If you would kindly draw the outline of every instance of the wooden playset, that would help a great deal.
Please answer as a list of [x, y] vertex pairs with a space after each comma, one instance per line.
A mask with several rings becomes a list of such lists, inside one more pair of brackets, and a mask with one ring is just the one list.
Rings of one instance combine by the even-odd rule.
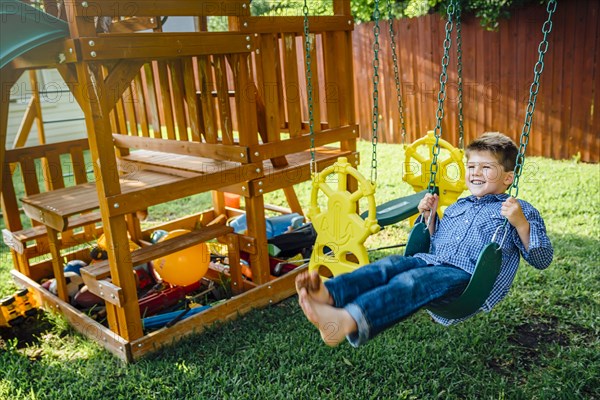
[[[251, 16], [249, 0], [203, 1], [152, 1], [77, 0], [64, 2], [65, 30], [54, 24], [55, 35], [3, 60], [1, 75], [3, 95], [0, 105], [0, 172], [5, 243], [11, 248], [14, 265], [13, 276], [18, 283], [28, 288], [45, 308], [62, 313], [77, 330], [96, 341], [118, 357], [129, 362], [215, 322], [229, 320], [252, 309], [278, 302], [293, 294], [295, 271], [276, 278], [271, 272], [266, 233], [265, 210], [304, 214], [292, 185], [310, 179], [311, 143], [307, 121], [303, 28], [303, 16], [265, 17]], [[310, 17], [312, 71], [315, 160], [318, 171], [330, 166], [342, 155], [352, 165], [357, 165], [356, 140], [358, 136], [354, 107], [350, 1], [333, 0], [333, 16]], [[147, 333], [142, 324], [134, 267], [215, 238], [227, 246], [232, 297], [171, 326]], [[57, 68], [85, 115], [87, 139], [6, 150], [9, 99], [6, 92], [24, 72], [42, 68]], [[65, 279], [64, 260], [89, 259], [89, 248], [73, 245], [95, 241], [104, 234], [108, 258], [80, 269], [88, 290], [105, 301], [107, 327], [69, 304], [70, 290]], [[187, 216], [144, 231], [139, 218], [149, 207], [203, 192], [212, 192], [213, 208], [193, 211]], [[192, 32], [162, 32], [162, 20], [176, 16], [195, 17], [199, 30]], [[20, 8], [19, 2], [2, 0], [3, 8], [10, 7], [23, 24], [34, 25], [49, 15]], [[264, 194], [283, 189], [290, 208], [281, 210], [264, 203]], [[152, 244], [150, 236], [153, 230], [188, 229], [189, 233]], [[228, 31], [206, 32], [206, 17], [227, 17]], [[225, 221], [246, 211], [247, 232], [237, 234]], [[242, 196], [245, 210], [225, 206], [224, 192]], [[240, 256], [248, 258], [252, 281], [243, 277], [240, 265]], [[41, 286], [41, 280], [55, 278], [56, 296]], [[205, 278], [219, 282], [222, 272], [210, 268]], [[32, 228], [23, 228], [20, 210], [31, 220]], [[15, 191], [17, 175], [22, 178], [23, 196]], [[94, 179], [89, 179], [89, 166], [93, 167]]]

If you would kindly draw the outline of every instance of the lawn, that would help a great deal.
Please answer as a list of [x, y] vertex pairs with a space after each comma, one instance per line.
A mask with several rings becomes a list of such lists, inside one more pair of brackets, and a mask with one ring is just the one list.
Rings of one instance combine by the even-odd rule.
[[[303, 317], [294, 297], [268, 308], [251, 312], [235, 321], [211, 328], [205, 333], [187, 338], [132, 365], [125, 365], [90, 341], [76, 333], [60, 317], [45, 315], [37, 324], [38, 333], [28, 344], [10, 338], [11, 331], [3, 330], [0, 345], [0, 399], [299, 399], [327, 398], [334, 399], [600, 399], [600, 166], [528, 157], [524, 176], [521, 180], [519, 197], [532, 203], [540, 210], [555, 248], [554, 262], [546, 271], [538, 271], [523, 263], [508, 297], [489, 314], [479, 315], [464, 323], [448, 328], [433, 323], [423, 311], [380, 335], [363, 347], [355, 349], [345, 343], [334, 349], [323, 345], [316, 330]], [[402, 146], [379, 145], [378, 203], [411, 192], [398, 173], [399, 160], [403, 159]], [[200, 195], [174, 205], [152, 208], [150, 217], [155, 221], [173, 218], [178, 210], [207, 203], [208, 196]], [[406, 240], [408, 224], [403, 223], [385, 229], [366, 243], [371, 247], [393, 244]], [[0, 296], [11, 294], [16, 290], [9, 278], [10, 256], [5, 245], [2, 249], [0, 273]], [[361, 141], [359, 148], [363, 156], [361, 171], [368, 176], [370, 145]], [[302, 204], [307, 205], [311, 186], [304, 184], [297, 189]], [[284, 196], [273, 194], [266, 200], [281, 205]], [[395, 250], [372, 252], [372, 257], [381, 257]]]

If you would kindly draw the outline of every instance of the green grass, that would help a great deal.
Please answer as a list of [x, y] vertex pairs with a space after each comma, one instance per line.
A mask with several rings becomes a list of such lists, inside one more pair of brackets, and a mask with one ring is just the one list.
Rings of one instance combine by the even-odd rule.
[[[596, 165], [528, 157], [519, 197], [534, 204], [542, 214], [555, 249], [555, 259], [550, 268], [542, 272], [522, 264], [509, 296], [489, 314], [479, 315], [464, 323], [448, 328], [433, 323], [425, 313], [421, 312], [380, 335], [363, 347], [355, 349], [345, 343], [333, 350], [322, 344], [316, 330], [304, 319], [294, 297], [264, 310], [256, 310], [233, 322], [211, 328], [208, 332], [188, 338], [132, 365], [124, 365], [108, 353], [75, 332], [59, 317], [47, 316], [37, 338], [26, 347], [8, 339], [0, 351], [0, 399], [190, 399], [310, 399], [314, 398], [345, 399], [600, 399], [600, 168]], [[412, 191], [401, 180], [398, 167], [403, 155], [401, 146], [381, 145], [378, 150], [379, 162], [378, 203]], [[372, 247], [404, 241], [409, 228], [405, 222], [384, 230], [367, 242]], [[208, 197], [199, 196], [184, 203], [151, 209], [151, 217], [155, 220], [172, 218], [181, 210], [206, 204]], [[0, 275], [0, 295], [11, 294], [15, 288], [10, 281], [7, 249], [3, 247]], [[369, 144], [359, 143], [363, 159], [362, 172], [368, 174]], [[297, 186], [302, 204], [307, 204], [311, 189], [309, 183]], [[283, 195], [269, 194], [268, 202], [283, 204]], [[392, 251], [380, 251], [371, 255], [381, 257]]]

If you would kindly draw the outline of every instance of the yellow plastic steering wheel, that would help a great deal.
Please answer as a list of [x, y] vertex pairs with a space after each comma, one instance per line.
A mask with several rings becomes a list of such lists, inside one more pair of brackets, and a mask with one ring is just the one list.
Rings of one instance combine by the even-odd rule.
[[[441, 208], [454, 203], [467, 187], [465, 183], [465, 166], [463, 161], [464, 151], [453, 146], [441, 138], [439, 142], [441, 149], [445, 149], [449, 151], [449, 156], [439, 162], [435, 181], [435, 185], [439, 188], [440, 199], [438, 205], [438, 211], [442, 217], [442, 213]], [[405, 148], [405, 155], [403, 180], [412, 186], [417, 193], [428, 188], [430, 177], [430, 167], [433, 156], [431, 149], [435, 143], [436, 139], [433, 131], [428, 131], [426, 136], [419, 139]], [[421, 146], [427, 146], [428, 150], [428, 158], [417, 152], [417, 149]]]

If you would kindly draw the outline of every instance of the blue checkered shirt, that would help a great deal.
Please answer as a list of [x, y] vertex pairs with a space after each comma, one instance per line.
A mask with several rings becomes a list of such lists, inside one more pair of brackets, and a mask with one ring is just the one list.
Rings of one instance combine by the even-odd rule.
[[[449, 264], [458, 267], [472, 275], [480, 252], [491, 240], [497, 228], [503, 224], [504, 218], [500, 213], [502, 203], [508, 198], [508, 194], [485, 195], [479, 199], [474, 196], [462, 198], [447, 208], [432, 237], [430, 253], [421, 253], [414, 255], [432, 265]], [[480, 309], [487, 312], [507, 295], [517, 271], [521, 255], [529, 264], [540, 270], [549, 267], [553, 257], [553, 248], [546, 234], [545, 224], [538, 211], [526, 201], [518, 200], [525, 216], [530, 224], [530, 237], [529, 250], [526, 250], [515, 228], [507, 222], [508, 231], [502, 249], [502, 263], [500, 273], [488, 298]], [[434, 319], [444, 325], [454, 324], [470, 317], [459, 319], [446, 319], [429, 312]], [[501, 228], [495, 242], [500, 242], [504, 233]]]

